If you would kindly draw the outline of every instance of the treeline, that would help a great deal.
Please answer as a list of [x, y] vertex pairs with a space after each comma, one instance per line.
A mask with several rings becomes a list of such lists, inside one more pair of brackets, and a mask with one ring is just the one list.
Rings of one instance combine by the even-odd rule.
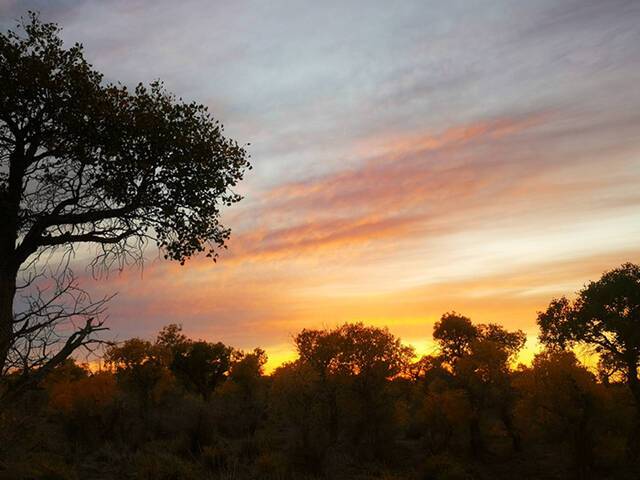
[[[626, 264], [585, 287], [574, 302], [557, 298], [538, 318], [544, 347], [529, 366], [513, 364], [525, 343], [525, 334], [496, 324], [478, 324], [456, 312], [444, 313], [432, 330], [438, 353], [417, 359], [414, 351], [386, 329], [351, 323], [331, 329], [304, 329], [293, 338], [298, 358], [264, 375], [265, 351], [242, 352], [223, 344], [188, 339], [176, 324], [164, 327], [153, 341], [134, 338], [106, 349], [103, 370], [92, 372], [71, 360], [55, 370], [40, 387], [0, 414], [0, 479], [238, 479], [359, 478], [364, 479], [639, 478], [640, 470], [636, 449], [637, 409], [629, 368], [640, 355], [637, 324], [639, 308], [629, 308], [640, 283], [637, 266]], [[600, 362], [597, 367], [582, 365], [571, 348], [596, 342]], [[621, 355], [608, 350], [602, 338]]]

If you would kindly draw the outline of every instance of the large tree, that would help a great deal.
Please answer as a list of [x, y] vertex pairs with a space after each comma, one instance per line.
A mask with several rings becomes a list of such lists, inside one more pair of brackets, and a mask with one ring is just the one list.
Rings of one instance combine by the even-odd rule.
[[576, 299], [571, 301], [565, 297], [552, 300], [546, 311], [539, 312], [537, 321], [541, 331], [540, 338], [541, 342], [552, 348], [568, 348], [577, 344], [592, 347], [599, 356], [601, 365], [614, 370], [621, 370], [635, 402], [637, 413], [635, 425], [629, 440], [629, 454], [635, 454], [640, 448], [640, 380], [639, 376], [640, 360], [640, 266], [630, 263], [626, 263], [617, 268], [604, 273], [598, 281], [591, 282], [579, 291]]
[[[22, 275], [31, 283], [34, 267], [42, 267], [45, 254], [72, 253], [78, 244], [96, 244], [93, 266], [105, 268], [141, 259], [143, 247], [150, 241], [158, 246], [166, 258], [182, 262], [200, 251], [215, 259], [231, 232], [219, 222], [220, 209], [241, 199], [233, 189], [250, 167], [245, 149], [223, 135], [223, 128], [201, 104], [184, 102], [167, 93], [160, 82], [137, 86], [131, 92], [126, 86], [104, 82], [102, 76], [85, 60], [81, 44], [64, 48], [58, 25], [40, 22], [36, 14], [31, 13], [13, 30], [0, 35], [0, 372], [19, 369], [31, 379], [38, 379], [79, 347], [86, 344], [101, 324], [101, 308], [80, 295], [74, 279], [70, 277], [57, 289], [73, 298], [78, 312], [65, 312], [63, 307], [51, 309], [57, 299], [42, 299], [32, 310], [16, 314], [16, 298]], [[27, 344], [46, 345], [53, 333], [58, 345], [34, 360], [20, 350]], [[62, 319], [72, 318], [79, 327], [61, 333], [55, 329]]]

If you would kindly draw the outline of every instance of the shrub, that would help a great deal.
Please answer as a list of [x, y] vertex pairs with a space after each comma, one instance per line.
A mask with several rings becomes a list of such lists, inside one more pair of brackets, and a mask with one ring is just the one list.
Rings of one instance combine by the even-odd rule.
[[472, 476], [468, 473], [460, 462], [448, 455], [435, 455], [428, 458], [425, 462], [420, 476], [421, 480], [471, 480]]
[[137, 480], [198, 480], [203, 477], [194, 465], [183, 460], [179, 457], [170, 453], [158, 452], [139, 452], [135, 457], [134, 462], [135, 474], [134, 478]]

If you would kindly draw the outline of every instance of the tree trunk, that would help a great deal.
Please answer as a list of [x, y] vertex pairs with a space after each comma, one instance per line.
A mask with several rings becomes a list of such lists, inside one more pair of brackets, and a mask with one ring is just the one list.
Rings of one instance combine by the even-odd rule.
[[0, 373], [4, 371], [6, 364], [8, 353], [12, 344], [13, 328], [13, 303], [16, 290], [16, 277], [15, 273], [8, 262], [0, 262]]
[[627, 382], [631, 391], [635, 404], [635, 418], [634, 418], [627, 444], [627, 454], [629, 458], [635, 460], [640, 452], [640, 381], [638, 378], [638, 367], [636, 359], [634, 359], [627, 365]]
[[0, 313], [0, 380], [5, 370], [8, 354], [13, 342], [13, 304], [16, 291], [16, 280], [19, 268], [20, 262], [16, 256], [16, 242], [18, 238], [19, 213], [23, 187], [23, 178], [25, 169], [24, 152], [24, 143], [22, 137], [17, 137], [15, 149], [10, 155], [10, 164], [8, 180], [6, 190], [0, 192]]
[[501, 419], [504, 426], [511, 440], [513, 449], [516, 452], [522, 452], [522, 443], [520, 435], [515, 426], [513, 420], [511, 413], [507, 408], [503, 407], [500, 412]]
[[477, 457], [482, 457], [485, 452], [485, 447], [484, 442], [482, 436], [480, 425], [480, 421], [478, 415], [474, 414], [470, 421], [469, 428], [470, 440], [471, 452], [472, 456]]
[[590, 400], [587, 395], [583, 395], [583, 407], [579, 422], [574, 432], [573, 446], [574, 474], [576, 480], [590, 480], [593, 463], [593, 445], [591, 432], [589, 426], [590, 419], [592, 415], [592, 405]]

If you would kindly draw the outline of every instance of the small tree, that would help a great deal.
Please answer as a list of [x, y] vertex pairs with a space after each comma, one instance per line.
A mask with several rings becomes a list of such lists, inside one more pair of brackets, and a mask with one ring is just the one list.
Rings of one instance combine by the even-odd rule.
[[202, 341], [188, 342], [185, 349], [176, 352], [171, 364], [171, 369], [176, 377], [189, 389], [199, 394], [206, 400], [219, 384], [224, 381], [231, 365], [231, 357], [233, 349], [220, 342], [216, 343]]
[[590, 478], [590, 472], [594, 464], [595, 446], [595, 435], [598, 424], [598, 419], [602, 417], [607, 392], [605, 388], [597, 383], [593, 374], [579, 362], [574, 353], [560, 350], [545, 350], [536, 355], [530, 368], [525, 367], [520, 370], [517, 385], [521, 395], [519, 408], [523, 424], [539, 426], [552, 441], [565, 440], [571, 447], [571, 461], [570, 466], [577, 479]]
[[163, 380], [168, 381], [170, 375], [167, 365], [167, 356], [165, 351], [162, 347], [145, 340], [137, 338], [131, 338], [119, 345], [111, 345], [105, 352], [105, 363], [114, 370], [120, 384], [137, 397], [142, 414], [146, 415], [153, 399], [154, 393]]
[[469, 436], [473, 454], [483, 454], [484, 446], [480, 426], [480, 418], [489, 409], [495, 410], [511, 439], [515, 450], [520, 450], [521, 446], [520, 436], [515, 428], [513, 420], [514, 392], [511, 384], [510, 363], [526, 343], [526, 335], [520, 330], [511, 332], [496, 324], [482, 324], [474, 325], [469, 318], [454, 312], [444, 314], [434, 326], [433, 337], [438, 342], [442, 357], [448, 365], [459, 388], [463, 389], [470, 403]]
[[322, 423], [327, 435], [329, 445], [335, 445], [339, 437], [348, 438], [350, 443], [365, 455], [379, 455], [388, 451], [389, 441], [389, 431], [392, 427], [393, 408], [389, 396], [389, 380], [407, 371], [414, 354], [413, 348], [403, 345], [401, 341], [386, 329], [366, 326], [361, 323], [343, 325], [330, 330], [304, 330], [294, 338], [299, 357], [297, 363], [300, 370], [314, 373], [307, 375], [316, 392], [315, 398], [320, 404], [325, 419]]
[[264, 350], [257, 348], [250, 352], [234, 351], [232, 355], [233, 358], [226, 381], [216, 390], [216, 397], [214, 401], [215, 409], [218, 413], [218, 425], [224, 433], [235, 435], [251, 435], [256, 432], [261, 422], [266, 417], [268, 382], [264, 374], [264, 366], [267, 360], [267, 356]]
[[101, 309], [88, 308], [74, 316], [83, 323], [61, 335], [56, 319], [43, 321], [34, 311], [15, 315], [19, 275], [42, 264], [43, 252], [61, 251], [71, 255], [78, 244], [95, 244], [97, 248], [92, 266], [101, 269], [142, 259], [142, 249], [150, 239], [164, 252], [164, 257], [182, 262], [200, 251], [215, 259], [231, 232], [219, 222], [220, 209], [241, 199], [232, 189], [250, 166], [245, 149], [223, 135], [223, 128], [208, 112], [205, 106], [176, 99], [158, 81], [147, 87], [140, 84], [132, 91], [120, 84], [105, 84], [102, 76], [86, 62], [81, 44], [64, 49], [57, 24], [43, 23], [32, 12], [16, 31], [0, 33], [0, 215], [0, 371], [4, 372], [11, 353], [19, 355], [27, 335], [32, 345], [34, 336], [46, 343], [53, 330], [65, 338], [53, 353], [27, 365], [24, 376], [35, 382], [79, 347], [91, 342], [92, 335], [102, 324]]
[[578, 292], [577, 298], [572, 302], [564, 297], [552, 300], [546, 311], [539, 312], [537, 321], [541, 331], [539, 340], [550, 347], [563, 349], [579, 344], [593, 348], [600, 356], [601, 368], [608, 367], [613, 371], [624, 370], [625, 381], [629, 388], [635, 403], [637, 412], [635, 422], [629, 439], [628, 450], [632, 456], [640, 450], [640, 379], [638, 375], [640, 366], [640, 266], [630, 263], [625, 263], [619, 267], [604, 273], [598, 281], [591, 282]]
[[457, 359], [470, 352], [472, 342], [478, 337], [478, 331], [469, 318], [454, 311], [443, 314], [440, 319], [434, 324], [433, 333], [433, 337], [439, 344], [441, 355], [449, 362], [453, 362]]

